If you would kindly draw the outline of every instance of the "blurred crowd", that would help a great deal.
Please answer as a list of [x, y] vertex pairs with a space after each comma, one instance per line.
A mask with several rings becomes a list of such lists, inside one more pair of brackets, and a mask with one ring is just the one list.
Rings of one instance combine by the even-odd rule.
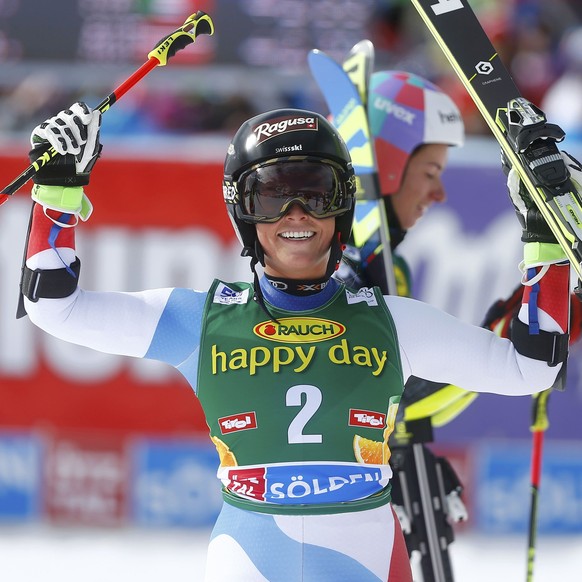
[[[582, 144], [582, 2], [578, 0], [469, 0], [485, 30], [524, 97], [544, 110], [549, 121], [558, 124], [566, 131], [569, 141]], [[371, 30], [372, 38], [378, 51], [390, 67], [412, 70], [430, 79], [445, 89], [454, 99], [462, 111], [468, 132], [474, 134], [489, 133], [482, 118], [439, 48], [411, 10], [409, 0], [398, 2], [386, 2]]]
[[[545, 111], [549, 121], [559, 124], [567, 133], [568, 141], [582, 144], [582, 0], [469, 0], [472, 6], [523, 95]], [[234, 131], [243, 119], [270, 107], [295, 106], [326, 111], [313, 81], [309, 79], [306, 64], [303, 79], [299, 75], [296, 89], [290, 91], [288, 85], [266, 101], [259, 86], [249, 90], [214, 90], [157, 88], [153, 90], [146, 84], [135, 88], [109, 112], [103, 135], [175, 135]], [[450, 94], [461, 108], [469, 134], [486, 134], [488, 130], [471, 100], [420, 19], [410, 0], [383, 0], [378, 2], [368, 26], [368, 36], [376, 47], [376, 68], [405, 69], [431, 79]], [[76, 100], [85, 100], [94, 106], [113, 89], [98, 84], [71, 89], [71, 83], [63, 85], [49, 64], [11, 85], [0, 83], [0, 133], [28, 131], [35, 123]], [[267, 83], [271, 72], [263, 70], [263, 77]], [[285, 63], [281, 62], [278, 68], [284, 71]]]

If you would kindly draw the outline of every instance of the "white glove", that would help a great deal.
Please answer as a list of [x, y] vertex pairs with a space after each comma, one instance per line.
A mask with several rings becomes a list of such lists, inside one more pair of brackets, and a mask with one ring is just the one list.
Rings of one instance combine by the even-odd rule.
[[[52, 210], [74, 215], [82, 220], [87, 220], [92, 213], [92, 206], [83, 189], [89, 182], [90, 174], [101, 151], [99, 140], [101, 113], [90, 109], [86, 104], [78, 102], [36, 127], [31, 134], [31, 143], [33, 148], [29, 153], [30, 162], [39, 162], [40, 168], [32, 179], [35, 183], [32, 193], [32, 199], [43, 206], [45, 211]], [[47, 214], [52, 221], [64, 227], [74, 226], [77, 221], [61, 223]], [[51, 145], [60, 154], [51, 159], [48, 151]]]
[[33, 148], [29, 155], [31, 161], [35, 161], [40, 155], [39, 148], [48, 143], [62, 156], [69, 154], [74, 155], [74, 173], [78, 177], [72, 184], [70, 179], [73, 174], [72, 160], [67, 158], [53, 161], [40, 169], [35, 176], [35, 182], [41, 184], [68, 186], [73, 185], [85, 185], [89, 180], [89, 174], [100, 152], [99, 134], [101, 119], [101, 113], [97, 110], [92, 110], [84, 103], [79, 102], [37, 126], [31, 133], [31, 144]]

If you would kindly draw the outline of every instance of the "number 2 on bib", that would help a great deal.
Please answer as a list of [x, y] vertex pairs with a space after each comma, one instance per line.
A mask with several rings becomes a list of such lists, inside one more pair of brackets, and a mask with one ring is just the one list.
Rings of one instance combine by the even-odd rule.
[[[322, 443], [322, 434], [304, 434], [303, 431], [306, 425], [318, 410], [322, 402], [322, 395], [320, 389], [313, 385], [296, 385], [289, 388], [286, 394], [286, 406], [303, 406], [291, 422], [288, 429], [288, 444]], [[302, 396], [305, 395], [305, 402], [302, 404]]]

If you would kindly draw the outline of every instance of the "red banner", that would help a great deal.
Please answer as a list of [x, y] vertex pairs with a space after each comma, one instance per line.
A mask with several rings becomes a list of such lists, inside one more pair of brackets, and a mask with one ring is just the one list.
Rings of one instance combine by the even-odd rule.
[[[21, 192], [12, 197], [0, 210], [0, 427], [57, 427], [63, 429], [102, 429], [125, 433], [188, 433], [207, 430], [197, 400], [181, 375], [168, 366], [101, 354], [51, 338], [33, 326], [27, 318], [16, 320], [15, 313], [22, 251], [30, 204], [27, 194]], [[222, 162], [199, 163], [103, 157], [97, 166], [87, 191], [95, 207], [92, 218], [78, 229], [78, 246], [82, 264], [81, 284], [87, 289], [131, 291], [155, 287], [185, 286], [205, 289], [220, 268], [228, 269], [230, 258], [241, 254], [222, 200]], [[0, 156], [0, 183], [4, 186], [26, 167], [25, 157]]]

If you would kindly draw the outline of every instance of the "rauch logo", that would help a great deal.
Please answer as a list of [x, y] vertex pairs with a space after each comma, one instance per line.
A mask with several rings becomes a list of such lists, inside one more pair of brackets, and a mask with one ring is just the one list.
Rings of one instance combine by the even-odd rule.
[[288, 318], [280, 318], [277, 323], [270, 321], [266, 321], [256, 325], [252, 331], [259, 337], [273, 341], [289, 343], [310, 343], [323, 341], [335, 338], [344, 334], [346, 330], [345, 326], [339, 323], [329, 320], [305, 317], [292, 317]]

